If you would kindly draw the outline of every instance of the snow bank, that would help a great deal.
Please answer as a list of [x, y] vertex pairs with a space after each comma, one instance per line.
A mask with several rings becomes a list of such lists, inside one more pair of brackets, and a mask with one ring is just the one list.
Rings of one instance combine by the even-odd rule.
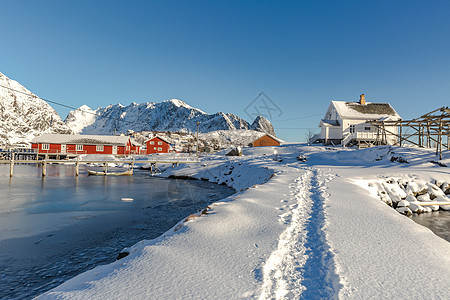
[[[294, 144], [278, 147], [244, 148], [242, 157], [207, 156], [198, 164], [186, 165], [163, 172], [162, 176], [191, 177], [229, 185], [239, 191], [234, 195], [211, 205], [201, 213], [188, 217], [157, 239], [142, 242], [125, 250], [127, 256], [109, 265], [101, 266], [75, 277], [62, 285], [42, 295], [38, 299], [177, 299], [182, 298], [227, 299], [353, 298], [358, 299], [439, 299], [449, 294], [450, 278], [450, 244], [435, 235], [429, 230], [400, 215], [379, 199], [402, 210], [419, 208], [424, 202], [444, 199], [450, 187], [450, 176], [441, 171], [442, 167], [428, 162], [433, 158], [432, 151], [417, 149], [382, 147], [358, 151]], [[391, 159], [393, 152], [396, 158], [400, 156], [409, 163]], [[300, 155], [308, 159], [302, 163], [296, 158]], [[445, 151], [444, 160], [449, 156]]]

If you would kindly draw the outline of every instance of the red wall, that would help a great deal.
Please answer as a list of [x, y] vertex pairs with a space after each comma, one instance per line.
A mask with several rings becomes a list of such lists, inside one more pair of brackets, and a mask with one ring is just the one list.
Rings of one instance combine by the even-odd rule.
[[[169, 153], [170, 147], [170, 145], [164, 141], [157, 137], [154, 138], [147, 141], [146, 142], [146, 146], [147, 150], [146, 152], [147, 154], [160, 153]], [[149, 144], [152, 140], [154, 143], [154, 145]], [[158, 142], [162, 142], [162, 145], [158, 145]], [[161, 151], [158, 151], [158, 148], [161, 148]]]
[[[96, 151], [96, 145], [83, 145], [83, 150], [76, 151], [76, 144], [67, 144], [65, 153], [76, 154], [112, 154], [113, 145], [103, 145], [103, 151]], [[132, 146], [131, 142], [129, 139], [126, 146], [117, 146], [117, 154], [120, 155], [135, 154], [139, 154], [140, 150], [140, 146]], [[49, 153], [54, 154], [61, 153], [61, 144], [49, 144], [49, 150], [42, 150], [42, 144], [32, 144], [32, 149], [38, 149], [38, 153]]]

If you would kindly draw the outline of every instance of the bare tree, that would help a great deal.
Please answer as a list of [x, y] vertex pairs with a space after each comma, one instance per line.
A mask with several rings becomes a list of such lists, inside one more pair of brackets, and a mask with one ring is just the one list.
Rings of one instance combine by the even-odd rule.
[[316, 134], [315, 130], [309, 129], [305, 135], [305, 141], [309, 144], [313, 143], [312, 142], [312, 140]]

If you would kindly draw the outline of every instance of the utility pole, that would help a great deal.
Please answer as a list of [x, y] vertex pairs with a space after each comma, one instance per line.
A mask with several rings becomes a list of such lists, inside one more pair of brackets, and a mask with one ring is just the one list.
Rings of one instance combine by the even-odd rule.
[[197, 158], [197, 162], [198, 162], [199, 156], [199, 142], [198, 138], [199, 130], [199, 126], [201, 122], [197, 122], [197, 137], [196, 135], [197, 143], [196, 154]]

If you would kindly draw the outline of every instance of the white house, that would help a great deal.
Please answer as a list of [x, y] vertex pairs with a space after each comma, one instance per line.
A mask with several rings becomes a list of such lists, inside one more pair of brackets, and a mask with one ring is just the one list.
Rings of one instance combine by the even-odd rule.
[[[375, 141], [385, 141], [386, 144], [393, 144], [397, 141], [397, 137], [392, 134], [387, 134], [384, 138], [380, 137], [381, 133], [376, 126], [370, 123], [370, 121], [398, 121], [402, 119], [399, 115], [389, 103], [376, 103], [366, 102], [364, 94], [361, 94], [359, 102], [331, 101], [327, 111], [324, 117], [320, 122], [319, 126], [321, 130], [318, 140], [326, 144], [339, 144], [343, 146], [360, 145], [373, 145]], [[386, 132], [398, 133], [398, 127], [391, 125], [385, 125]]]

